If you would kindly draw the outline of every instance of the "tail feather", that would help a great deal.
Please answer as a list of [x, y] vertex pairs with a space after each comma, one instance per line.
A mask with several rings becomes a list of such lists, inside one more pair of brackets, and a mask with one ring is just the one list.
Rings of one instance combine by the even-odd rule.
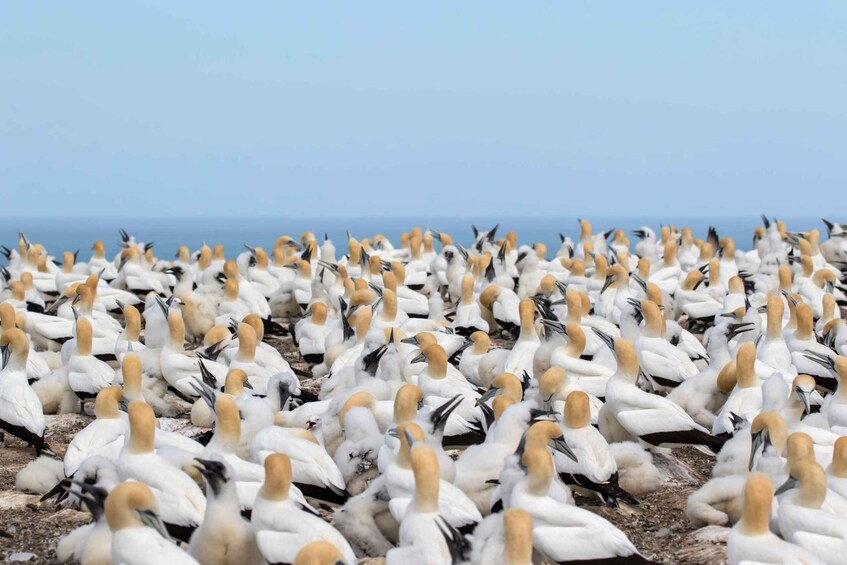
[[660, 446], [665, 444], [703, 445], [718, 452], [728, 440], [728, 438], [719, 436], [714, 436], [699, 430], [693, 429], [691, 430], [685, 430], [647, 434], [640, 436], [640, 440], [655, 446]]

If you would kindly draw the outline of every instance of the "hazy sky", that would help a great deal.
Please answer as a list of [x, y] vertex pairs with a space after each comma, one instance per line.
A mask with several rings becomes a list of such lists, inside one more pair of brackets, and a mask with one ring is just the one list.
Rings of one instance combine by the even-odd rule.
[[352, 214], [535, 215], [740, 214], [847, 215], [844, 193], [847, 170], [847, 9], [846, 2], [633, 2], [616, 2], [186, 2], [11, 2], [3, 5], [0, 54], [0, 215], [67, 214], [175, 214], [347, 215]]

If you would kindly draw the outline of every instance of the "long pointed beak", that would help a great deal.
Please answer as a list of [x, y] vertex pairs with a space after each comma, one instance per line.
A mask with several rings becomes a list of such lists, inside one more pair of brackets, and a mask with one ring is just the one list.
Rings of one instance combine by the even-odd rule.
[[611, 276], [607, 276], [601, 289], [600, 294], [604, 293], [610, 286], [613, 282], [614, 281], [614, 277], [610, 275]]
[[548, 328], [562, 335], [567, 335], [566, 329], [564, 325], [558, 322], [552, 320], [542, 319], [542, 323], [545, 328]]
[[734, 324], [730, 325], [730, 330], [727, 334], [727, 339], [730, 340], [739, 335], [750, 331], [754, 329], [755, 325], [751, 321], [746, 323], [738, 324]]
[[[554, 421], [558, 420], [559, 413], [557, 411], [548, 409], [530, 409], [530, 423], [534, 423], [538, 421]], [[545, 402], [549, 402], [549, 399]]]
[[215, 401], [214, 392], [209, 391], [208, 389], [203, 386], [203, 383], [195, 378], [195, 380], [190, 380], [189, 384], [197, 393], [199, 397], [203, 399], [212, 413], [215, 413], [214, 406]]
[[280, 409], [284, 409], [285, 405], [291, 397], [291, 392], [289, 384], [285, 382], [279, 381], [278, 388], [280, 396]]
[[413, 445], [416, 440], [406, 428], [404, 428], [403, 432], [407, 442], [411, 448], [412, 444]]
[[834, 227], [834, 223], [831, 222], [823, 218], [822, 219], [822, 220], [825, 225], [827, 229], [828, 235], [831, 235], [832, 230]]
[[605, 345], [611, 349], [614, 354], [615, 348], [614, 337], [596, 328], [592, 327], [592, 331], [603, 341]]
[[752, 471], [754, 465], [754, 461], [756, 457], [759, 453], [760, 448], [762, 448], [764, 443], [764, 430], [751, 434], [751, 439], [752, 437], [750, 456], [748, 464], [748, 471]]
[[60, 306], [66, 302], [67, 302], [68, 298], [67, 296], [62, 295], [48, 308], [45, 311], [45, 313], [49, 313], [55, 310]]
[[807, 351], [803, 354], [806, 358], [817, 363], [823, 367], [830, 370], [834, 370], [835, 366], [834, 362], [831, 357], [822, 355], [812, 351]]
[[565, 454], [569, 458], [574, 462], [578, 462], [578, 458], [571, 449], [566, 442], [563, 437], [553, 439], [554, 448], [561, 453]]
[[494, 386], [490, 386], [481, 396], [478, 400], [483, 404], [496, 395], [499, 389]]
[[451, 413], [462, 403], [463, 399], [462, 394], [458, 394], [434, 410], [431, 416], [431, 420], [433, 424], [433, 432], [443, 430]]
[[155, 299], [156, 302], [164, 316], [167, 318], [168, 312], [168, 306], [164, 303], [166, 302], [162, 301], [160, 297], [156, 296]]
[[796, 478], [790, 477], [774, 492], [775, 497], [786, 492], [791, 489], [795, 488], [798, 482]]
[[196, 457], [194, 459], [195, 465], [194, 465], [201, 473], [205, 475], [209, 461]]
[[794, 391], [799, 399], [800, 399], [804, 406], [804, 413], [807, 415], [811, 413], [811, 402], [810, 393], [799, 388]]
[[171, 539], [163, 522], [156, 512], [152, 510], [139, 510], [137, 511], [142, 522], [147, 526], [153, 529], [165, 539], [170, 541]]
[[198, 361], [202, 380], [206, 385], [212, 389], [215, 389], [217, 385], [217, 380], [213, 374], [209, 370], [205, 365], [201, 357]]

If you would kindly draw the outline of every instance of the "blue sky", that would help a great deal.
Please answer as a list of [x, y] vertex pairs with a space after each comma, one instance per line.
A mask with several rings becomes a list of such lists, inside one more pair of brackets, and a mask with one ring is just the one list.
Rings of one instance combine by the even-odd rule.
[[0, 215], [194, 214], [273, 215], [649, 215], [844, 214], [847, 138], [847, 3], [841, 2], [622, 2], [426, 2], [254, 3], [170, 2], [9, 3], [4, 6], [0, 55]]

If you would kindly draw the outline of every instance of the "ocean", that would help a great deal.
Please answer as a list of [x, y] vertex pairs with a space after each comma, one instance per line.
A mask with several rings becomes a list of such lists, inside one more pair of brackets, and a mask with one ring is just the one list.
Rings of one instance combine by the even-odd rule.
[[[119, 229], [125, 229], [139, 241], [154, 242], [155, 256], [165, 259], [173, 257], [178, 246], [184, 244], [195, 250], [204, 242], [209, 245], [224, 244], [227, 257], [234, 257], [243, 250], [243, 244], [271, 249], [277, 237], [283, 234], [298, 238], [303, 231], [312, 230], [321, 241], [326, 233], [335, 243], [340, 255], [346, 250], [347, 229], [359, 239], [381, 233], [397, 244], [401, 233], [414, 226], [427, 227], [450, 234], [460, 243], [469, 244], [473, 241], [472, 224], [485, 231], [499, 222], [501, 235], [512, 229], [518, 233], [520, 243], [544, 242], [552, 254], [560, 247], [559, 233], [577, 239], [580, 233], [576, 216], [544, 217], [504, 217], [467, 218], [452, 217], [432, 218], [391, 217], [257, 218], [212, 218], [190, 217], [158, 218], [70, 217], [60, 218], [14, 217], [0, 218], [0, 245], [12, 248], [17, 245], [18, 231], [24, 232], [31, 241], [43, 244], [51, 254], [60, 259], [62, 252], [80, 250], [80, 260], [87, 260], [94, 241], [100, 239], [106, 243], [108, 256], [118, 252]], [[762, 223], [759, 216], [729, 218], [658, 218], [604, 217], [590, 218], [595, 233], [613, 228], [624, 229], [627, 233], [646, 225], [658, 232], [661, 224], [692, 227], [696, 237], [705, 238], [709, 226], [715, 226], [720, 236], [732, 236], [740, 250], [751, 248], [753, 229]], [[819, 218], [783, 218], [791, 231], [805, 231], [818, 228], [825, 240], [825, 227]], [[638, 239], [629, 234], [633, 245]]]

